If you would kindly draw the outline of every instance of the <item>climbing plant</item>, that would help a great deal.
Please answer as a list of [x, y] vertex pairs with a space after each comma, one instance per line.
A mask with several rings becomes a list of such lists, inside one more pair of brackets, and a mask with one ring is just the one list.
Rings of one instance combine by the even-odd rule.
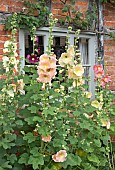
[[[18, 12], [17, 11], [16, 27], [17, 29], [22, 28], [23, 28], [30, 32], [31, 37], [33, 37], [33, 36], [35, 32], [37, 27], [40, 27], [48, 25], [48, 20], [47, 16], [49, 15], [49, 10], [47, 6], [46, 1], [42, 0], [39, 1], [35, 0], [35, 2], [24, 1], [24, 6], [22, 11]], [[10, 30], [12, 29], [12, 25], [11, 22], [12, 24], [13, 15], [11, 15], [7, 17], [5, 21], [3, 21], [5, 25], [5, 29]]]

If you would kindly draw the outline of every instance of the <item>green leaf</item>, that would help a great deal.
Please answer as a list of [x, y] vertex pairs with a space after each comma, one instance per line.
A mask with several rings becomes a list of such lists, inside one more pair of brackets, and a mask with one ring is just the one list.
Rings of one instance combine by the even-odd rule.
[[37, 107], [32, 105], [31, 107], [27, 107], [29, 108], [27, 109], [31, 111], [31, 113], [36, 113], [37, 111]]
[[98, 164], [100, 163], [100, 162], [97, 156], [93, 154], [90, 155], [92, 156], [88, 156], [88, 160], [92, 162], [94, 162]]
[[67, 168], [68, 165], [73, 166], [75, 166], [80, 165], [81, 161], [81, 158], [77, 155], [72, 154], [68, 154], [67, 159], [63, 164], [62, 162], [62, 166], [65, 168]]
[[28, 161], [28, 164], [32, 164], [33, 168], [34, 169], [38, 169], [38, 165], [44, 165], [43, 155], [39, 154], [39, 156], [37, 157], [35, 157], [31, 155]]
[[34, 157], [35, 155], [35, 157], [40, 155], [38, 151], [38, 147], [35, 147], [31, 149], [30, 151], [31, 155], [32, 153]]
[[27, 164], [28, 160], [28, 156], [30, 156], [26, 153], [23, 154], [19, 156], [21, 157], [18, 162], [20, 164]]
[[17, 158], [15, 154], [11, 154], [8, 158], [8, 159], [12, 164], [16, 163], [14, 162], [17, 161]]
[[96, 140], [95, 138], [94, 141], [97, 147], [101, 147], [101, 143], [99, 139]]
[[38, 116], [34, 116], [33, 119], [33, 121], [42, 122], [43, 121], [42, 118], [41, 118]]
[[21, 120], [17, 120], [15, 123], [18, 125], [23, 126], [23, 121]]
[[25, 121], [28, 122], [28, 125], [34, 124], [33, 119], [33, 117], [32, 117], [25, 118]]
[[9, 165], [9, 161], [5, 162], [3, 165], [2, 163], [2, 168], [7, 169], [5, 168], [12, 169], [12, 167], [13, 166]]
[[34, 138], [33, 133], [29, 132], [23, 137], [23, 139], [28, 141], [28, 143], [33, 143], [31, 142], [35, 141], [35, 136]]
[[30, 98], [34, 100], [38, 100], [39, 98], [38, 94], [34, 94], [34, 95], [30, 97]]

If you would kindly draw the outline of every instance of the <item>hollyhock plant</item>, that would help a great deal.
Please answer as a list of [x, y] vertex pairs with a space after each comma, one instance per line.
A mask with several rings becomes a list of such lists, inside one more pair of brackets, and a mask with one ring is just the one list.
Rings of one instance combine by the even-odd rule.
[[[115, 111], [112, 104], [113, 96], [107, 85], [110, 81], [110, 76], [103, 75], [103, 66], [95, 63], [94, 70], [94, 74], [100, 74], [101, 71], [101, 77], [95, 77], [95, 92], [93, 87], [89, 86], [89, 82], [85, 84], [84, 80], [89, 81], [90, 78], [84, 77], [84, 69], [81, 63], [79, 55], [77, 43], [78, 43], [78, 35], [74, 46], [68, 46], [69, 42], [68, 41], [69, 34], [67, 33], [66, 45], [65, 50], [66, 48], [67, 60], [64, 54], [62, 54], [59, 67], [57, 67], [56, 62], [58, 63], [55, 55], [52, 51], [53, 43], [52, 28], [55, 20], [51, 14], [48, 19], [51, 23], [49, 29], [49, 33], [48, 50], [40, 56], [40, 60], [37, 64], [38, 66], [29, 67], [25, 65], [24, 70], [24, 74], [18, 73], [14, 75], [13, 69], [18, 62], [14, 59], [16, 52], [9, 48], [9, 54], [7, 57], [3, 57], [3, 64], [2, 68], [7, 79], [3, 80], [3, 85], [0, 84], [1, 91], [0, 92], [0, 104], [1, 102], [0, 111], [0, 143], [1, 159], [0, 166], [1, 170], [6, 169], [10, 169], [46, 170], [75, 170], [79, 169], [86, 170], [94, 170], [115, 169], [112, 154], [111, 146], [111, 136], [114, 132], [114, 128], [112, 120], [112, 116], [114, 116]], [[101, 81], [102, 79], [105, 84], [105, 88], [102, 88]], [[11, 22], [12, 28], [16, 25], [15, 22]], [[17, 36], [11, 41], [15, 42]], [[15, 30], [14, 28], [12, 37], [14, 35]], [[6, 42], [5, 47], [7, 47], [8, 42]], [[90, 69], [93, 71], [91, 66]]]

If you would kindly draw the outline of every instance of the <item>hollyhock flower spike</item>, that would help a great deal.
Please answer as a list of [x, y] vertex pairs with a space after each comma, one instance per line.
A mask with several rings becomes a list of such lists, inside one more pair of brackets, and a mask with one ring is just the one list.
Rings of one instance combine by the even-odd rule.
[[53, 155], [52, 154], [52, 159], [56, 162], [62, 162], [66, 161], [67, 153], [65, 150], [60, 150], [60, 151]]

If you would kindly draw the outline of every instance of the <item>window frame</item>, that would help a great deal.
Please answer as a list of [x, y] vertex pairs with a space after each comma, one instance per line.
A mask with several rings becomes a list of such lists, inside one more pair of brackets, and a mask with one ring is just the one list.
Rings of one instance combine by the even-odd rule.
[[[91, 32], [80, 32], [79, 37], [80, 38], [84, 38], [88, 39], [88, 50], [89, 64], [82, 65], [85, 67], [89, 67], [89, 74], [90, 78], [89, 85], [89, 91], [91, 91], [94, 96], [95, 85], [94, 80], [93, 64], [94, 66], [95, 62], [95, 52], [96, 38], [95, 33]], [[21, 71], [22, 71], [25, 65], [25, 35], [27, 32], [26, 30], [22, 29], [20, 29], [19, 32], [19, 53], [21, 57], [21, 69], [20, 67]], [[47, 27], [41, 27], [43, 28], [39, 28], [36, 32], [36, 35], [44, 36], [44, 51], [48, 50], [47, 49], [49, 33], [49, 28]], [[67, 31], [69, 31], [65, 28], [54, 27], [53, 30], [52, 35], [55, 36], [60, 36], [58, 37], [62, 36], [65, 37], [67, 36]], [[75, 31], [71, 31], [70, 35], [69, 33], [70, 38], [69, 39], [70, 45], [74, 45]]]

